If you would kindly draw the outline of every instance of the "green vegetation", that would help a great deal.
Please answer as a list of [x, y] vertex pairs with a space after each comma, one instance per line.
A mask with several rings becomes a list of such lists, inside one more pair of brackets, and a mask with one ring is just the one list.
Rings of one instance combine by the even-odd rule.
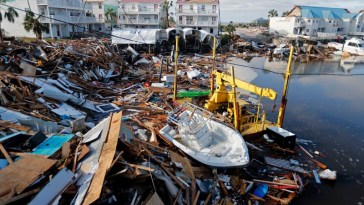
[[[0, 6], [1, 11], [0, 12], [0, 41], [2, 44], [3, 40], [3, 31], [1, 27], [1, 24], [4, 16], [8, 21], [12, 23], [16, 20], [15, 19], [14, 17], [18, 17], [18, 14], [13, 8], [9, 7], [5, 8], [2, 6]], [[0, 0], [1, 3], [5, 3], [8, 1], [6, 0]], [[3, 10], [4, 12], [4, 13], [2, 12]]]
[[275, 10], [273, 9], [269, 11], [268, 14], [268, 18], [273, 17], [277, 17], [278, 16], [278, 12]]
[[49, 26], [46, 24], [40, 23], [40, 21], [39, 20], [41, 16], [35, 17], [35, 14], [31, 11], [27, 11], [26, 16], [25, 15], [23, 26], [24, 24], [24, 29], [28, 32], [32, 30], [34, 34], [35, 34], [37, 39], [42, 39], [42, 32], [49, 32]]

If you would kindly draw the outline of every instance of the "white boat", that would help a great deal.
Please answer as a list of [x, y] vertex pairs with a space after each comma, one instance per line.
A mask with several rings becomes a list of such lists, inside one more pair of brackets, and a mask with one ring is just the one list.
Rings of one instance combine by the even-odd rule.
[[352, 39], [347, 40], [344, 45], [343, 50], [345, 52], [347, 52], [354, 55], [364, 56], [364, 41], [360, 39], [356, 38], [352, 38]]
[[225, 124], [212, 119], [213, 113], [191, 104], [189, 104], [178, 111], [175, 112], [168, 117], [169, 123], [159, 131], [160, 133], [169, 140], [177, 147], [194, 159], [206, 165], [213, 167], [237, 167], [246, 165], [249, 161], [248, 149], [242, 136], [239, 132]]
[[326, 45], [330, 48], [333, 48], [339, 51], [341, 51], [343, 48], [344, 44], [335, 42], [330, 42]]

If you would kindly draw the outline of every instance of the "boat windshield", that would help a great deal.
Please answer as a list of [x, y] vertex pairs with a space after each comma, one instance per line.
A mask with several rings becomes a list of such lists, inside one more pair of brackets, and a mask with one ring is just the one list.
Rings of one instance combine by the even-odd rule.
[[358, 48], [359, 47], [363, 48], [364, 46], [364, 44], [358, 44]]

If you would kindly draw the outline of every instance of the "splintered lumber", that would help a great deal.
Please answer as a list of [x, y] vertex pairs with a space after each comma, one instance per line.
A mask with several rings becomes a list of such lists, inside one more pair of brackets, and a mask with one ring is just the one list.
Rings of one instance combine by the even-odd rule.
[[44, 173], [56, 164], [57, 160], [36, 157], [36, 156], [29, 155], [21, 158], [12, 164], [10, 164], [4, 168], [0, 170], [0, 180], [2, 185], [0, 187], [0, 205], [4, 199], [5, 200], [10, 197], [14, 194], [21, 194], [24, 190]]
[[121, 125], [122, 112], [114, 113], [112, 116], [108, 134], [106, 141], [103, 146], [99, 160], [99, 167], [92, 180], [89, 188], [86, 194], [83, 204], [90, 204], [96, 201], [100, 196], [103, 185], [106, 172], [110, 167], [114, 157], [115, 153]]
[[194, 200], [192, 204], [192, 205], [196, 205], [197, 204], [200, 193], [199, 189], [198, 191], [195, 197], [194, 196]]
[[6, 121], [0, 120], [0, 127], [11, 128], [19, 131], [23, 131], [31, 133], [31, 134], [34, 133], [30, 127], [23, 126], [19, 125]]
[[183, 157], [177, 153], [172, 151], [169, 151], [170, 155], [172, 161], [175, 162], [181, 163], [182, 167], [183, 167], [182, 172], [184, 172], [191, 180], [195, 179], [195, 176], [193, 172], [192, 167], [189, 160], [187, 158]]
[[171, 173], [162, 163], [161, 161], [156, 158], [152, 152], [148, 150], [146, 146], [142, 144], [139, 145], [143, 148], [143, 149], [151, 158], [152, 159], [164, 170], [162, 171], [165, 171], [174, 181], [176, 183], [181, 187], [179, 188], [185, 189], [184, 185], [179, 181], [181, 180], [178, 180], [176, 176]]
[[14, 163], [10, 156], [9, 155], [6, 150], [0, 142], [0, 150], [7, 160], [9, 164], [13, 164]]

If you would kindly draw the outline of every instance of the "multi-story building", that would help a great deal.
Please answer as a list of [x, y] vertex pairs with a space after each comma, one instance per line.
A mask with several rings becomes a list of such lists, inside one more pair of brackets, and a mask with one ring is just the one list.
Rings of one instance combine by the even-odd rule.
[[[20, 9], [34, 12], [36, 15], [41, 14], [40, 22], [49, 25], [49, 32], [41, 34], [44, 37], [49, 37], [66, 38], [79, 33], [90, 30], [99, 30], [103, 23], [98, 21], [95, 16], [92, 15], [92, 5], [86, 3], [82, 0], [29, 0], [29, 4], [22, 0], [11, 1], [5, 3], [8, 5]], [[21, 37], [35, 37], [34, 32], [27, 32], [24, 28], [23, 24], [26, 13], [23, 11], [18, 10], [19, 17], [15, 18], [15, 23], [10, 23], [6, 21], [2, 21], [2, 26], [9, 35]]]
[[219, 0], [178, 0], [176, 6], [176, 27], [182, 29], [187, 28], [191, 28], [199, 30], [204, 30], [209, 33], [214, 35], [218, 34], [219, 10]]
[[295, 6], [290, 12], [287, 17], [271, 17], [269, 27], [270, 33], [278, 33], [282, 35], [289, 35], [293, 36], [298, 35], [303, 35], [315, 37], [332, 38], [339, 36], [337, 35], [360, 34], [364, 35], [364, 12], [354, 13], [350, 13], [347, 9], [341, 8], [328, 8], [324, 7], [302, 6]]
[[149, 28], [153, 29], [160, 28], [162, 21], [164, 21], [166, 17], [166, 12], [163, 8], [163, 4], [164, 0], [120, 0], [119, 11], [119, 23], [122, 28]]
[[100, 31], [105, 32], [103, 31], [110, 32], [113, 28], [113, 27], [117, 26], [118, 14], [119, 3], [115, 0], [87, 0], [87, 4], [90, 4], [92, 8], [92, 14], [100, 24], [95, 27], [96, 31]]

